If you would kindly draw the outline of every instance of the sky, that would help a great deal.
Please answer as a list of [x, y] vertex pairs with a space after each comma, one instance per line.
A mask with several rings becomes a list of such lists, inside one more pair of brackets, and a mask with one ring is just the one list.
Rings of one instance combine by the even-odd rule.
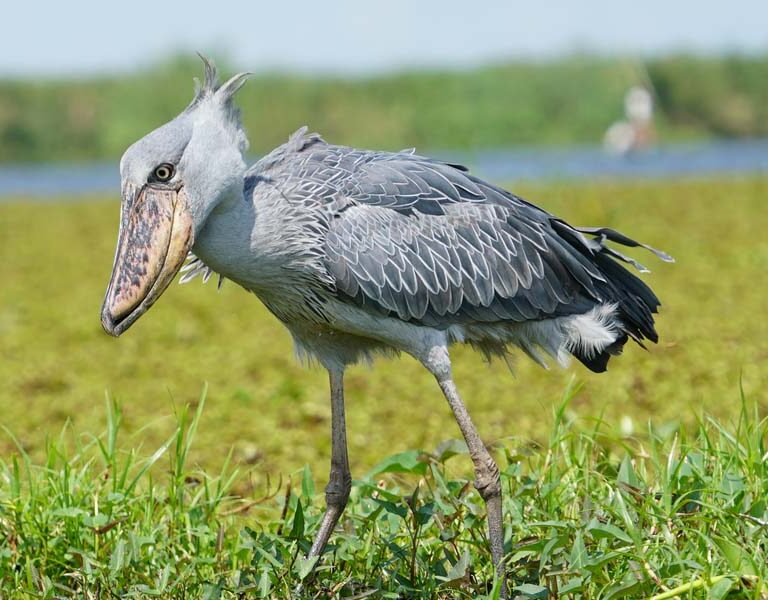
[[39, 2], [3, 1], [0, 43], [0, 76], [84, 76], [97, 73], [134, 70], [157, 62], [173, 54], [198, 51], [217, 57], [225, 57], [236, 67], [254, 71], [275, 70], [315, 73], [361, 74], [423, 67], [459, 68], [508, 58], [557, 56], [577, 51], [613, 54], [646, 55], [681, 50], [712, 54], [725, 51], [756, 52], [768, 50], [768, 0], [648, 0], [639, 3], [616, 0], [555, 1], [551, 0], [429, 0], [249, 1], [218, 0], [203, 2], [168, 0], [78, 0]]

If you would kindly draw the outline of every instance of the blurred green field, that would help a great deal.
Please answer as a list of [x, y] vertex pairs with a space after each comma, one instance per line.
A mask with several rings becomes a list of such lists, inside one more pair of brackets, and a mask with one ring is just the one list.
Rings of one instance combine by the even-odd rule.
[[[404, 147], [471, 150], [518, 145], [597, 144], [611, 123], [623, 117], [623, 98], [630, 85], [651, 86], [655, 95], [657, 128], [663, 141], [694, 138], [768, 136], [768, 55], [733, 55], [719, 56], [669, 55], [640, 60], [623, 57], [576, 56], [542, 61], [515, 61], [459, 71], [419, 71], [364, 77], [318, 77], [278, 74], [258, 74], [237, 94], [254, 153], [265, 152], [284, 141], [287, 133], [305, 123], [338, 143], [395, 150]], [[183, 56], [138, 72], [73, 80], [0, 80], [0, 161], [17, 162], [116, 159], [138, 136], [177, 115], [192, 99], [192, 78], [201, 76], [201, 63], [195, 56]], [[234, 68], [222, 63], [222, 74], [230, 74]]]
[[[235, 461], [249, 464], [250, 481], [257, 486], [270, 476], [295, 472], [307, 462], [316, 473], [326, 473], [329, 455], [329, 407], [325, 375], [318, 369], [305, 370], [295, 362], [288, 334], [254, 297], [228, 281], [219, 293], [214, 283], [172, 286], [156, 306], [119, 341], [101, 332], [98, 313], [113, 254], [118, 214], [118, 203], [95, 198], [50, 202], [26, 202], [20, 198], [0, 206], [0, 424], [13, 432], [33, 457], [42, 457], [47, 436], [56, 436], [67, 419], [78, 435], [102, 430], [105, 390], [123, 403], [125, 446], [155, 448], [174, 430], [173, 407], [195, 402], [205, 381], [209, 383], [208, 402], [191, 460], [216, 472], [233, 448]], [[569, 408], [585, 423], [600, 416], [625, 430], [644, 430], [645, 421], [694, 423], [702, 410], [726, 420], [738, 414], [740, 377], [747, 395], [765, 414], [767, 399], [768, 324], [765, 319], [768, 215], [765, 209], [768, 178], [699, 180], [695, 181], [526, 185], [514, 190], [575, 224], [612, 226], [674, 255], [677, 265], [658, 264], [650, 255], [636, 255], [654, 271], [647, 277], [664, 303], [658, 326], [662, 342], [645, 352], [633, 345], [600, 376], [579, 366], [546, 372], [521, 356], [513, 377], [502, 363], [488, 366], [464, 347], [454, 351], [457, 380], [479, 428], [487, 441], [513, 436], [540, 439], [549, 434], [551, 409], [572, 376], [584, 385]], [[348, 375], [348, 430], [353, 474], [362, 474], [386, 455], [412, 448], [432, 449], [442, 440], [459, 436], [449, 410], [430, 376], [408, 357], [398, 361], [379, 359], [372, 370], [356, 366]], [[11, 452], [12, 440], [0, 434], [0, 454]]]

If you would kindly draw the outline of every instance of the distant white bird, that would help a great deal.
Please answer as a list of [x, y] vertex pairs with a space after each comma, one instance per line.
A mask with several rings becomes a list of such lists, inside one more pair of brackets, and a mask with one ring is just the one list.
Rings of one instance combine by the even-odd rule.
[[192, 102], [179, 116], [130, 146], [121, 160], [122, 196], [121, 222], [114, 267], [100, 317], [105, 331], [118, 337], [156, 301], [180, 269], [189, 251], [195, 253], [188, 276], [215, 272], [254, 292], [291, 333], [299, 351], [319, 361], [329, 371], [332, 413], [332, 457], [325, 515], [309, 555], [320, 555], [347, 502], [351, 484], [344, 419], [343, 376], [346, 366], [377, 353], [406, 352], [417, 358], [434, 375], [452, 409], [469, 448], [476, 475], [475, 484], [487, 506], [490, 544], [494, 564], [503, 577], [503, 534], [499, 470], [475, 428], [453, 382], [448, 347], [454, 343], [470, 343], [487, 357], [504, 355], [516, 346], [542, 365], [547, 354], [563, 365], [571, 354], [594, 371], [603, 371], [629, 338], [657, 340], [653, 315], [660, 303], [651, 290], [616, 261], [641, 265], [610, 248], [606, 241], [647, 248], [666, 261], [672, 259], [613, 230], [575, 228], [521, 198], [471, 175], [465, 168], [418, 156], [412, 152], [377, 152], [332, 145], [301, 128], [286, 143], [247, 169], [242, 155], [248, 144], [231, 97], [247, 78], [241, 73], [219, 86], [213, 66], [205, 60], [205, 80]]
[[640, 86], [633, 86], [628, 91], [625, 97], [625, 114], [631, 123], [646, 124], [651, 122], [653, 115], [653, 100], [651, 95], [648, 90]]
[[638, 86], [632, 86], [625, 96], [624, 104], [626, 119], [614, 122], [607, 130], [604, 137], [604, 147], [611, 153], [623, 155], [635, 150], [647, 147], [653, 142], [653, 100], [651, 95], [645, 88]]

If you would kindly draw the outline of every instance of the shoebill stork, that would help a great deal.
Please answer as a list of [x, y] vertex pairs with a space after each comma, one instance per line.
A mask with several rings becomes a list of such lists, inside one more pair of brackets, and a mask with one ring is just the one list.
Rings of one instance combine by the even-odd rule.
[[204, 58], [205, 76], [190, 105], [178, 116], [133, 144], [121, 159], [122, 199], [120, 226], [113, 269], [101, 313], [102, 328], [115, 337], [123, 334], [157, 301], [190, 254], [187, 277], [216, 273], [253, 292], [289, 331], [300, 354], [316, 360], [328, 371], [330, 382], [332, 452], [326, 511], [309, 556], [320, 555], [349, 498], [351, 480], [346, 442], [343, 377], [346, 367], [381, 352], [405, 352], [418, 359], [437, 381], [466, 440], [476, 476], [475, 485], [486, 504], [491, 555], [500, 576], [503, 562], [503, 525], [499, 471], [471, 419], [452, 378], [449, 347], [467, 342], [487, 357], [505, 356], [516, 347], [542, 365], [548, 357], [564, 366], [571, 355], [593, 371], [601, 373], [629, 339], [657, 341], [653, 315], [661, 303], [648, 286], [620, 265], [620, 260], [643, 270], [641, 265], [610, 247], [607, 242], [647, 248], [666, 261], [669, 256], [608, 228], [577, 228], [510, 192], [480, 179], [461, 166], [420, 156], [409, 150], [398, 152], [369, 151], [331, 144], [303, 127], [284, 144], [248, 167], [243, 156], [248, 143], [232, 98], [249, 74], [241, 73], [219, 85], [214, 66]]

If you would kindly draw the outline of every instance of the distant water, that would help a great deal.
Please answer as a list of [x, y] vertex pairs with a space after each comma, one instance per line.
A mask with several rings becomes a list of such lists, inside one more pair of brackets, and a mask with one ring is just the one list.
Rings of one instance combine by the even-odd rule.
[[[470, 153], [464, 152], [438, 152], [433, 155], [450, 162], [459, 162], [467, 165], [479, 176], [495, 181], [510, 182], [521, 180], [621, 178], [663, 178], [728, 174], [768, 173], [768, 139], [738, 140], [664, 146], [626, 156], [615, 156], [605, 153], [601, 147], [588, 146], [561, 148], [500, 149]], [[106, 193], [114, 199], [120, 188], [117, 161], [85, 164], [0, 165], [0, 201], [6, 196], [27, 196], [46, 197]]]
[[560, 179], [625, 178], [666, 178], [728, 174], [768, 173], [768, 139], [751, 140], [733, 140], [691, 144], [668, 145], [623, 156], [607, 154], [601, 147], [587, 146], [558, 149], [515, 149], [480, 152], [469, 156], [469, 164], [486, 178], [497, 181]]

